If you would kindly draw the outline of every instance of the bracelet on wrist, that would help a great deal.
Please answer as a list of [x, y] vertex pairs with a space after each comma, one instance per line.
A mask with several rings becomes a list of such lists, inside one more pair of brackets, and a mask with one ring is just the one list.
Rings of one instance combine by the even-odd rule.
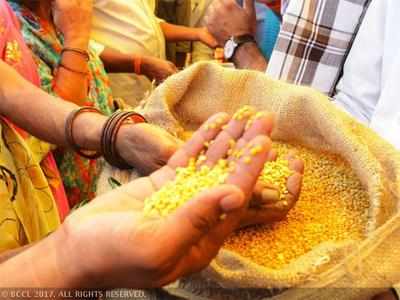
[[103, 128], [101, 139], [101, 151], [103, 154], [105, 160], [111, 165], [120, 169], [128, 169], [132, 168], [120, 155], [117, 149], [116, 144], [118, 133], [122, 125], [129, 123], [131, 124], [142, 123], [146, 122], [145, 118], [139, 114], [135, 112], [131, 111], [118, 111], [111, 116], [107, 121]]
[[74, 122], [79, 115], [85, 112], [92, 112], [102, 114], [102, 112], [96, 108], [88, 106], [84, 106], [74, 110], [68, 115], [65, 126], [65, 136], [68, 146], [72, 148], [76, 152], [83, 157], [90, 159], [97, 159], [102, 155], [101, 152], [89, 150], [85, 150], [80, 147], [76, 142], [74, 136], [74, 132], [73, 128]]
[[64, 47], [61, 51], [60, 57], [62, 57], [64, 53], [69, 52], [71, 52], [81, 56], [88, 62], [89, 62], [90, 58], [89, 52], [86, 50], [80, 49], [78, 48]]

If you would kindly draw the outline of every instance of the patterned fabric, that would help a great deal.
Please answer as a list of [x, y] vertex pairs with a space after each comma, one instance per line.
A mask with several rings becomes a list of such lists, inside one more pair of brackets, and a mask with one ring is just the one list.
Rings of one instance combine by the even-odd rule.
[[[18, 128], [3, 117], [0, 120], [0, 248], [0, 252], [22, 246], [28, 243], [40, 240], [58, 227], [60, 223], [60, 217], [64, 218], [68, 211], [67, 201], [60, 176], [50, 150], [50, 145], [40, 141]], [[23, 76], [34, 84], [39, 85], [39, 79], [33, 59], [20, 34], [18, 23], [6, 1], [0, 0], [0, 59], [15, 69]]]
[[[22, 28], [22, 33], [27, 44], [35, 55], [41, 82], [42, 89], [49, 93], [54, 94], [54, 72], [59, 64], [61, 51], [63, 47], [63, 38], [61, 34], [57, 33], [57, 37], [52, 33], [51, 26], [48, 22], [38, 18], [33, 12], [16, 2], [11, 2], [11, 5], [20, 21]], [[88, 160], [70, 151], [57, 151], [56, 157], [71, 206], [91, 200], [95, 195], [97, 181], [99, 173], [101, 172], [102, 164], [100, 160]], [[113, 101], [109, 85], [109, 81], [103, 65], [95, 50], [90, 47], [89, 52], [90, 56], [89, 67], [90, 72], [89, 77], [89, 89], [87, 101], [87, 105], [94, 105], [107, 115], [111, 114]]]
[[296, 84], [311, 86], [329, 95], [333, 94], [336, 85], [341, 75], [343, 64], [353, 40], [357, 32], [360, 22], [368, 7], [370, 0], [298, 0], [289, 2], [284, 16], [280, 34], [267, 70], [268, 74], [275, 78]]

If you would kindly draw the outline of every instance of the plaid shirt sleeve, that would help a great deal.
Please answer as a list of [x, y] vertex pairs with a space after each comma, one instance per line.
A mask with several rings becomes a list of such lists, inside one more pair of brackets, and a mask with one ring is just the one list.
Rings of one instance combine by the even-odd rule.
[[283, 19], [280, 33], [267, 69], [267, 73], [274, 78], [297, 84], [310, 86], [332, 96], [337, 82], [341, 74], [343, 65], [352, 42], [356, 34], [360, 21], [365, 13], [370, 0], [301, 0], [291, 1], [285, 0], [287, 7]]

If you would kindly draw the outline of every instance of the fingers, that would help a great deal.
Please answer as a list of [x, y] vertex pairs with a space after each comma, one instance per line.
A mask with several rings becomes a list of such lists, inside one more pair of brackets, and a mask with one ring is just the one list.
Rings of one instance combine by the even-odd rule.
[[232, 185], [223, 185], [215, 188], [204, 191], [173, 213], [166, 221], [166, 229], [174, 228], [174, 231], [166, 230], [166, 234], [171, 234], [171, 239], [176, 242], [174, 250], [182, 253], [186, 253], [190, 247], [197, 244], [201, 239], [217, 226], [223, 214], [230, 214], [235, 211], [242, 209], [246, 205], [244, 193], [239, 188]]
[[233, 160], [233, 152], [237, 151], [254, 138], [259, 135], [265, 135], [269, 136], [273, 127], [273, 115], [264, 113], [260, 114], [254, 114], [254, 110], [250, 109], [243, 114], [235, 114], [231, 120], [218, 135], [213, 143], [206, 153], [205, 158], [205, 165], [212, 166], [220, 159], [224, 158], [228, 155], [232, 156], [230, 160]]
[[[250, 117], [254, 114], [254, 110], [250, 107], [246, 107], [246, 110], [241, 110], [242, 112], [239, 117], [237, 112], [232, 118], [227, 125], [223, 127], [221, 131], [210, 146], [206, 153], [205, 157], [206, 159], [204, 163], [205, 165], [212, 166], [219, 160], [223, 158], [227, 155], [229, 149], [235, 147], [237, 140], [239, 140], [243, 134], [245, 130], [246, 125]], [[261, 131], [260, 134], [264, 134]]]
[[197, 130], [185, 145], [174, 154], [168, 163], [168, 166], [174, 169], [178, 167], [182, 167], [186, 166], [191, 158], [196, 158], [204, 148], [205, 144], [211, 142], [218, 134], [223, 126], [229, 121], [229, 116], [225, 113], [218, 113], [210, 118]]
[[239, 140], [237, 144], [237, 148], [241, 147], [248, 143], [253, 138], [260, 134], [264, 134], [270, 136], [274, 126], [275, 120], [275, 116], [273, 113], [259, 112], [254, 115], [249, 121], [246, 125], [247, 127], [243, 137]]
[[[267, 136], [258, 136], [247, 144], [244, 150], [245, 155], [252, 157], [251, 161], [237, 158], [234, 162], [236, 166], [227, 177], [226, 184], [203, 192], [192, 200], [187, 203], [168, 218], [168, 228], [177, 228], [174, 233], [181, 237], [178, 243], [181, 250], [186, 250], [203, 240], [204, 245], [214, 244], [216, 248], [223, 243], [224, 239], [236, 229], [241, 219], [240, 217], [247, 205], [248, 196], [253, 189], [258, 176], [261, 171], [266, 160], [271, 146], [271, 142]], [[253, 149], [257, 149], [257, 153], [253, 154]], [[221, 221], [221, 215], [225, 216]]]
[[[286, 187], [288, 192], [285, 198], [281, 199], [281, 192], [277, 186], [272, 183], [268, 184], [258, 181], [253, 192], [253, 200], [250, 207], [267, 207], [273, 206], [285, 208], [286, 205], [289, 209], [293, 207], [299, 196], [301, 188], [302, 178], [304, 167], [302, 160], [296, 158], [294, 154], [290, 154], [285, 157], [288, 161], [289, 169], [294, 173], [288, 177], [286, 183]], [[272, 161], [276, 159], [272, 159], [268, 161]], [[283, 203], [279, 204], [280, 200]]]
[[227, 179], [226, 183], [236, 185], [248, 196], [252, 193], [256, 182], [263, 168], [268, 156], [272, 144], [270, 139], [266, 136], [257, 136], [239, 150], [243, 152], [241, 156], [231, 157], [230, 169], [230, 173]]
[[269, 223], [282, 220], [295, 205], [300, 195], [303, 177], [304, 168], [304, 164], [302, 160], [296, 158], [292, 152], [286, 157], [288, 161], [289, 167], [293, 172], [293, 174], [287, 178], [286, 186], [288, 193], [281, 199], [281, 192], [278, 187], [271, 184], [266, 184], [259, 181], [254, 188], [252, 200], [250, 204], [250, 208], [246, 213], [246, 215], [241, 225], [244, 226]]
[[298, 199], [301, 189], [302, 181], [304, 170], [304, 163], [301, 159], [297, 159], [294, 152], [290, 152], [286, 157], [288, 161], [289, 169], [294, 173], [288, 178], [287, 183], [287, 188], [289, 195], [293, 196], [296, 200]]
[[288, 178], [287, 183], [287, 187], [288, 193], [285, 200], [286, 200], [288, 210], [292, 209], [297, 201], [300, 195], [302, 185], [304, 169], [304, 164], [302, 160], [296, 158], [293, 153], [292, 153], [287, 156], [289, 163], [289, 167], [294, 173]]

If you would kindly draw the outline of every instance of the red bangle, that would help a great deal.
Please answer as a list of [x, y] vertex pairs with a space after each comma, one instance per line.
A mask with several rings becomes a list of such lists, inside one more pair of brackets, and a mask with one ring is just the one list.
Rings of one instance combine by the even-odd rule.
[[76, 54], [82, 56], [88, 63], [90, 60], [90, 56], [88, 51], [77, 48], [72, 48], [66, 47], [61, 50], [60, 58], [61, 57], [62, 57], [65, 52], [72, 52]]
[[142, 59], [139, 57], [138, 57], [134, 59], [134, 70], [135, 74], [140, 75], [141, 75], [141, 71]]

